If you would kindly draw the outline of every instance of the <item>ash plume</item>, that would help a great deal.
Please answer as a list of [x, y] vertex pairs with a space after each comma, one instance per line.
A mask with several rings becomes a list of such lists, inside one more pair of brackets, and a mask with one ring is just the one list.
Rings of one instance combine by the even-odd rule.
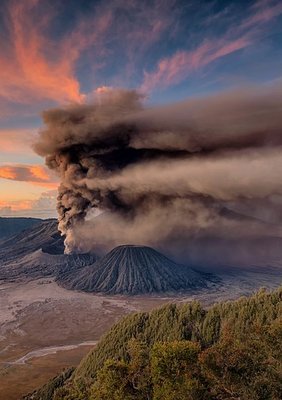
[[[274, 197], [275, 207], [270, 214], [277, 212], [281, 214], [280, 199], [282, 192], [281, 172], [282, 166], [282, 86], [261, 89], [251, 88], [208, 97], [189, 100], [167, 106], [146, 108], [142, 104], [143, 98], [137, 91], [110, 90], [102, 94], [92, 105], [77, 105], [45, 111], [43, 115], [44, 126], [34, 147], [37, 153], [45, 157], [47, 166], [58, 173], [61, 180], [58, 197], [59, 230], [66, 238], [65, 244], [67, 252], [87, 250], [107, 250], [118, 244], [133, 243], [166, 248], [168, 244], [177, 248], [187, 246], [187, 241], [205, 237], [234, 238], [282, 235], [280, 227], [259, 219], [259, 205], [266, 204], [270, 208]], [[241, 206], [246, 210], [246, 205], [257, 210], [254, 218], [237, 218]], [[104, 213], [95, 218], [90, 218], [95, 209]]]

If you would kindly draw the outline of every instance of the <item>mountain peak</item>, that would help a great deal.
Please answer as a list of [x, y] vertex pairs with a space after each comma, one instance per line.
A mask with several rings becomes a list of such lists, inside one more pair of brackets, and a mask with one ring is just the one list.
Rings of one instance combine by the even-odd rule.
[[92, 265], [86, 267], [76, 273], [71, 273], [59, 279], [62, 285], [70, 289], [74, 289], [89, 292], [101, 292], [109, 294], [128, 294], [133, 295], [151, 293], [164, 293], [196, 290], [207, 287], [214, 280], [211, 275], [205, 274], [194, 270], [190, 268], [176, 263], [154, 249], [146, 246], [130, 244], [131, 245], [122, 245], [113, 249], [106, 255]]

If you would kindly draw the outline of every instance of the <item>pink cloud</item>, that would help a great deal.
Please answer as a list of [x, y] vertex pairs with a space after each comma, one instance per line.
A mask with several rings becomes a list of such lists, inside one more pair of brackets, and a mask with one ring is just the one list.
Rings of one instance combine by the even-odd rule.
[[8, 153], [22, 153], [30, 155], [34, 153], [32, 149], [32, 145], [35, 140], [36, 136], [36, 132], [34, 130], [24, 129], [20, 129], [14, 130], [10, 129], [0, 130], [0, 151]]
[[260, 30], [263, 25], [282, 13], [282, 2], [275, 3], [271, 1], [258, 1], [253, 8], [253, 14], [244, 20], [242, 23], [235, 27], [231, 27], [221, 38], [205, 40], [194, 50], [190, 51], [178, 51], [170, 57], [164, 58], [159, 61], [155, 70], [151, 72], [144, 72], [144, 78], [140, 88], [143, 92], [149, 92], [159, 87], [165, 88], [175, 84], [179, 83], [185, 79], [194, 71], [206, 66], [212, 62], [251, 45], [260, 37]]
[[244, 21], [241, 27], [244, 28], [248, 28], [254, 25], [268, 22], [282, 13], [282, 4], [280, 0], [277, 4], [276, 2], [276, 4], [270, 1], [260, 1], [255, 4], [254, 10], [255, 8], [256, 12]]
[[248, 37], [243, 37], [239, 39], [231, 41], [227, 41], [224, 39], [217, 41], [206, 41], [193, 51], [180, 51], [176, 53], [171, 57], [162, 59], [158, 64], [157, 68], [154, 72], [150, 73], [145, 72], [144, 79], [141, 90], [146, 92], [151, 91], [157, 87], [167, 87], [180, 82], [187, 77], [194, 71], [218, 59], [248, 46], [251, 42]]

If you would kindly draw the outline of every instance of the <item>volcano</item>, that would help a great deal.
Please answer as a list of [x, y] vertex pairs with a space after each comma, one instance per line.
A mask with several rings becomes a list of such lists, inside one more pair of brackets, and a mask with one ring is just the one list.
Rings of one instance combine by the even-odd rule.
[[102, 258], [91, 265], [85, 267], [77, 271], [67, 271], [59, 276], [58, 281], [61, 285], [69, 289], [79, 290], [89, 292], [100, 292], [108, 294], [125, 294], [134, 295], [139, 294], [176, 292], [197, 290], [208, 287], [215, 284], [218, 281], [214, 275], [200, 272], [174, 262], [152, 248], [144, 246], [130, 245], [123, 245], [115, 248]]
[[21, 281], [49, 277], [53, 277], [62, 286], [68, 289], [110, 294], [125, 294], [130, 295], [154, 293], [169, 293], [193, 291], [209, 287], [215, 284], [218, 280], [214, 275], [192, 269], [174, 262], [152, 248], [138, 245], [124, 245], [116, 247], [106, 255], [99, 260], [94, 253], [76, 254], [64, 254], [64, 239], [58, 231], [56, 220], [46, 220], [0, 243], [0, 281]]
[[19, 281], [48, 277], [56, 277], [66, 271], [78, 271], [79, 269], [92, 264], [97, 260], [97, 256], [91, 253], [79, 254], [64, 254], [64, 239], [58, 231], [56, 220], [46, 220], [19, 233], [0, 243], [0, 281]]
[[58, 231], [58, 222], [54, 219], [49, 220], [45, 220], [34, 226], [28, 228], [10, 237], [6, 240], [0, 243], [0, 265], [6, 262], [15, 260], [30, 254], [40, 249], [46, 250], [46, 253], [55, 254], [64, 254], [64, 239]]

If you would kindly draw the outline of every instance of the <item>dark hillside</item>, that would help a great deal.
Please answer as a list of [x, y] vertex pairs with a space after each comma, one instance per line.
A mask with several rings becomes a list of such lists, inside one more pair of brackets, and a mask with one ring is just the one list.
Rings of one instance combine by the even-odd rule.
[[24, 230], [39, 224], [44, 220], [36, 218], [14, 217], [0, 217], [0, 240], [2, 240], [12, 236], [19, 233]]

